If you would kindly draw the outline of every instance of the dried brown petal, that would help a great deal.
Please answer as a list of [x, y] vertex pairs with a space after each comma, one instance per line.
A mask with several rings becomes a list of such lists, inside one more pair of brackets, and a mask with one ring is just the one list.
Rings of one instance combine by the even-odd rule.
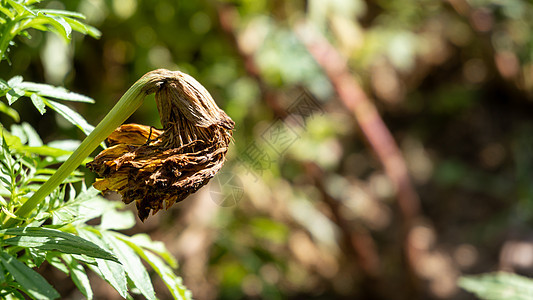
[[155, 70], [160, 79], [156, 84], [155, 98], [160, 116], [163, 130], [136, 124], [125, 124], [115, 130], [108, 138], [109, 147], [96, 156], [95, 160], [86, 165], [103, 178], [96, 181], [94, 187], [102, 191], [109, 190], [120, 192], [125, 203], [136, 202], [139, 218], [144, 221], [152, 211], [154, 213], [184, 199], [206, 184], [222, 167], [231, 139], [234, 123], [217, 105], [205, 88], [190, 76], [179, 71]]

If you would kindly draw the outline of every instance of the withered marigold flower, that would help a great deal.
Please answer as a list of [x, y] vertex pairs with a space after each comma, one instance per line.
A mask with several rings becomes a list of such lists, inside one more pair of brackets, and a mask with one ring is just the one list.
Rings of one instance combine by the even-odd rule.
[[184, 199], [205, 185], [223, 166], [235, 123], [217, 105], [206, 89], [192, 77], [179, 71], [171, 71], [160, 69], [146, 74], [155, 78], [147, 89], [155, 91], [155, 98], [163, 129], [159, 130], [149, 126], [134, 124], [125, 124], [116, 129], [108, 138], [109, 147], [96, 156], [96, 158], [86, 166], [103, 178], [96, 181], [93, 186], [100, 191], [116, 191], [122, 195], [122, 200], [127, 204], [135, 200], [140, 220], [144, 221], [149, 215], [151, 211], [156, 212]]

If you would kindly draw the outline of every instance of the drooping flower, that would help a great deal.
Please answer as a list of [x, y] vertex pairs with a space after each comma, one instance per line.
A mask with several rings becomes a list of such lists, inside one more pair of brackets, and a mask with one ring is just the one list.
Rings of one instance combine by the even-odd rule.
[[205, 185], [223, 166], [235, 123], [217, 105], [206, 89], [192, 77], [179, 71], [170, 71], [161, 69], [150, 72], [156, 75], [155, 88], [155, 98], [163, 129], [159, 130], [149, 126], [134, 124], [125, 124], [116, 129], [108, 138], [109, 147], [96, 156], [87, 166], [103, 178], [96, 181], [94, 187], [101, 191], [112, 190], [121, 194], [124, 203], [136, 202], [139, 218], [144, 221], [149, 215], [184, 199]]

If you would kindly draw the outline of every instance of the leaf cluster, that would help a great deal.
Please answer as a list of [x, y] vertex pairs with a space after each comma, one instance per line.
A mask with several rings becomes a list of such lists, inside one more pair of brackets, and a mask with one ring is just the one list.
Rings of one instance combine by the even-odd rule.
[[[152, 241], [147, 235], [126, 236], [118, 231], [133, 227], [135, 223], [134, 215], [129, 211], [123, 211], [124, 204], [110, 202], [101, 196], [98, 191], [85, 185], [83, 172], [76, 171], [69, 175], [65, 181], [42, 201], [27, 218], [19, 219], [14, 212], [56, 172], [56, 166], [64, 161], [78, 145], [80, 141], [69, 140], [55, 141], [45, 144], [31, 125], [20, 121], [20, 114], [10, 106], [21, 98], [28, 98], [41, 115], [50, 108], [88, 135], [94, 128], [78, 113], [66, 105], [57, 101], [68, 101], [94, 103], [93, 99], [60, 87], [24, 81], [20, 75], [7, 80], [0, 78], [0, 97], [7, 101], [0, 101], [0, 112], [9, 116], [17, 123], [8, 128], [0, 124], [0, 299], [22, 298], [45, 299], [57, 299], [61, 296], [50, 283], [34, 269], [47, 264], [69, 275], [81, 293], [89, 299], [94, 297], [87, 272], [92, 270], [111, 285], [123, 298], [131, 298], [132, 293], [142, 294], [146, 299], [156, 299], [149, 272], [145, 266], [144, 261], [160, 276], [175, 299], [190, 299], [191, 295], [175, 272], [178, 263], [161, 242]], [[59, 10], [40, 9], [33, 5], [40, 1], [0, 0], [0, 62], [6, 58], [15, 37], [20, 35], [31, 39], [31, 29], [55, 32], [67, 41], [71, 39], [72, 30], [98, 38], [101, 32], [82, 22], [85, 17], [79, 13]], [[8, 219], [18, 219], [18, 226], [8, 226]], [[92, 225], [87, 222], [96, 219], [100, 220], [99, 225]]]
[[0, 7], [0, 23], [1, 27], [0, 34], [0, 61], [7, 58], [6, 55], [10, 46], [14, 45], [13, 39], [20, 35], [31, 39], [30, 29], [55, 32], [59, 35], [66, 41], [70, 41], [73, 30], [96, 38], [102, 35], [97, 29], [80, 21], [85, 19], [85, 16], [76, 12], [36, 8], [33, 4], [40, 2], [39, 0], [27, 0], [23, 1], [7, 0], [2, 0]]

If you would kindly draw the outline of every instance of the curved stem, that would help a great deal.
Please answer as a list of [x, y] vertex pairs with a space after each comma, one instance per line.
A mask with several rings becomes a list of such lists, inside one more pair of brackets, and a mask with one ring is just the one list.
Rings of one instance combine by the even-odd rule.
[[[140, 107], [146, 95], [153, 93], [158, 87], [158, 83], [165, 78], [161, 75], [169, 71], [160, 69], [147, 73], [140, 79], [124, 94], [113, 108], [87, 137], [83, 141], [80, 145], [74, 152], [44, 184], [19, 208], [15, 211], [15, 215], [19, 218], [25, 218], [34, 210], [37, 205], [66, 179], [99, 144], [103, 141], [119, 126]], [[10, 227], [18, 220], [11, 218], [5, 221], [2, 227]]]

